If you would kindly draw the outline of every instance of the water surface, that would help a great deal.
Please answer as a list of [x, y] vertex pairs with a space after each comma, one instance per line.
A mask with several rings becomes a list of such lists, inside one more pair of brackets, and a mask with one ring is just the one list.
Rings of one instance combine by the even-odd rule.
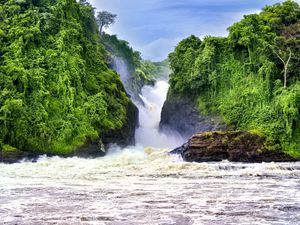
[[299, 224], [300, 218], [300, 163], [286, 163], [246, 164], [225, 162], [219, 163], [205, 163], [199, 164], [182, 162], [177, 156], [169, 156], [166, 151], [149, 148], [144, 150], [135, 148], [113, 153], [106, 158], [94, 159], [84, 159], [74, 158], [64, 159], [56, 157], [52, 158], [42, 158], [36, 163], [24, 162], [20, 164], [8, 165], [0, 164], [1, 179], [0, 186], [0, 212], [1, 224], [123, 224], [137, 225], [144, 224], [180, 224], [184, 225], [193, 224]]

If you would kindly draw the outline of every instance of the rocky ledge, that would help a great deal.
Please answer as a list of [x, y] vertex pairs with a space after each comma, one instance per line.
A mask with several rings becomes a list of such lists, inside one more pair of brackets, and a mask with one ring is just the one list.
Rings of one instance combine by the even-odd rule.
[[35, 160], [39, 157], [37, 154], [21, 151], [11, 147], [9, 149], [1, 150], [0, 151], [0, 163], [9, 163], [7, 164], [15, 163], [23, 159], [33, 161], [31, 162], [37, 161]]
[[287, 162], [296, 161], [298, 160], [280, 151], [271, 150], [267, 147], [265, 139], [259, 135], [248, 132], [237, 131], [239, 132], [211, 132], [199, 133], [192, 136], [187, 143], [178, 148], [171, 151], [171, 154], [181, 154], [184, 160], [190, 162], [204, 162], [228, 160], [234, 162], [247, 162], [251, 163], [258, 162]]

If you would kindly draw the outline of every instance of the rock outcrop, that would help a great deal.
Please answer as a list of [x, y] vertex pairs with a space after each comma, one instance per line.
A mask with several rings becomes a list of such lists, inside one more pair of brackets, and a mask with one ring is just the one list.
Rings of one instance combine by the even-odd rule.
[[38, 158], [38, 155], [36, 154], [23, 151], [21, 151], [17, 149], [6, 150], [2, 149], [1, 151], [0, 149], [0, 163], [6, 163], [8, 164], [15, 163], [21, 160], [25, 159], [29, 160], [34, 161]]
[[187, 143], [171, 152], [173, 154], [181, 154], [184, 160], [190, 162], [204, 162], [228, 160], [235, 162], [284, 162], [297, 161], [296, 159], [280, 151], [270, 150], [269, 149], [264, 138], [256, 134], [238, 131], [239, 132], [211, 132], [199, 133], [192, 136]]
[[92, 158], [101, 157], [105, 156], [106, 152], [105, 147], [101, 139], [94, 141], [89, 138], [88, 138], [83, 145], [77, 148], [70, 156], [74, 156], [84, 158]]
[[216, 118], [208, 116], [201, 115], [201, 113], [196, 106], [196, 103], [190, 98], [177, 95], [169, 91], [167, 99], [162, 109], [160, 125], [160, 130], [168, 129], [175, 130], [181, 134], [185, 138], [189, 137], [197, 132], [201, 132], [219, 130], [224, 130], [225, 126]]

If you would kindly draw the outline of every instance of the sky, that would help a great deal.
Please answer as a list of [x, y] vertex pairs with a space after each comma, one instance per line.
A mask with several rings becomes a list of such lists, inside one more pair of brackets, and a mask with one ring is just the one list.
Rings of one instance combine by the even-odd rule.
[[[227, 36], [227, 28], [234, 23], [242, 19], [244, 14], [258, 13], [266, 5], [271, 5], [280, 2], [284, 2], [281, 0], [90, 0], [91, 4], [96, 7], [96, 11], [101, 11], [105, 10], [117, 15], [117, 20], [106, 32], [112, 34], [116, 34], [121, 39], [128, 41], [134, 49], [141, 52], [144, 59], [148, 59], [154, 61], [160, 61], [167, 58], [167, 55], [172, 52], [179, 41], [193, 34], [199, 37], [212, 36]], [[299, 4], [300, 0], [296, 0]]]

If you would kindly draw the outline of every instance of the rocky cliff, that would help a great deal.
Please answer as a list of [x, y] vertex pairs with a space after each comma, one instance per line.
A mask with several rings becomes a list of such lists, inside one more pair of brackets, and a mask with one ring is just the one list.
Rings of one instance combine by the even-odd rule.
[[178, 131], [182, 136], [187, 138], [194, 134], [194, 133], [201, 132], [217, 130], [224, 130], [225, 127], [220, 121], [217, 117], [207, 116], [201, 115], [201, 113], [196, 106], [196, 102], [191, 98], [182, 95], [178, 95], [169, 91], [167, 99], [163, 107], [161, 115], [160, 129], [172, 129]]

